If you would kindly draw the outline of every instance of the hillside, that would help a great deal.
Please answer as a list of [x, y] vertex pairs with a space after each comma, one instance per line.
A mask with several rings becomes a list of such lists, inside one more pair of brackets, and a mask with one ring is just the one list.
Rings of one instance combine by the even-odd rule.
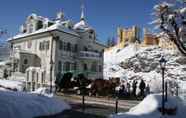
[[107, 79], [110, 77], [120, 77], [121, 79], [128, 80], [138, 79], [137, 80], [143, 79], [150, 85], [153, 90], [151, 91], [159, 91], [161, 87], [161, 70], [159, 65], [159, 61], [162, 55], [163, 56], [164, 56], [168, 62], [167, 63], [165, 74], [165, 78], [172, 81], [177, 81], [178, 80], [182, 82], [184, 82], [182, 80], [186, 81], [186, 57], [182, 56], [182, 55], [175, 51], [169, 51], [156, 46], [142, 47], [138, 47], [132, 44], [130, 45], [129, 45], [123, 49], [121, 49], [115, 48], [109, 51], [105, 52], [104, 57], [104, 78]]

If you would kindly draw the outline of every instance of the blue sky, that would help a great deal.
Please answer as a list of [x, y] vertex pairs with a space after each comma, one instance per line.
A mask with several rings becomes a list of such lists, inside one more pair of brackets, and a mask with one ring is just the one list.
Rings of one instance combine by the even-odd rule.
[[[85, 0], [85, 14], [88, 24], [92, 26], [96, 31], [99, 39], [103, 41], [107, 40], [108, 37], [116, 36], [116, 31], [118, 26], [127, 27], [134, 25], [141, 27], [151, 27], [147, 24], [153, 19], [151, 15], [153, 6], [162, 0]], [[0, 28], [4, 28], [8, 30], [10, 36], [11, 36], [17, 33], [20, 25], [24, 22], [27, 16], [33, 12], [39, 15], [51, 18], [55, 18], [58, 11], [63, 10], [65, 13], [66, 18], [72, 19], [74, 22], [78, 22], [80, 18], [80, 6], [81, 0], [1, 0], [0, 9]]]

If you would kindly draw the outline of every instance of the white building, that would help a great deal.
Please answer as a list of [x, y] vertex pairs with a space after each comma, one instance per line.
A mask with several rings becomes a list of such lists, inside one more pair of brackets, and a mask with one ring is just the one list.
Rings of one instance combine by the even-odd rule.
[[[27, 81], [33, 81], [35, 82], [40, 81], [45, 84], [50, 83], [54, 83], [57, 74], [66, 72], [70, 71], [77, 72], [83, 72], [91, 79], [99, 78], [103, 78], [103, 53], [105, 46], [99, 42], [98, 42], [96, 38], [96, 34], [94, 29], [88, 25], [84, 17], [84, 13], [82, 8], [81, 18], [79, 22], [75, 24], [70, 20], [65, 20], [63, 12], [58, 12], [56, 20], [50, 20], [47, 18], [33, 14], [27, 17], [26, 22], [21, 26], [20, 30], [20, 34], [17, 35], [8, 40], [11, 45], [11, 56], [13, 64], [13, 72], [17, 72], [15, 71], [26, 73], [27, 71]], [[38, 70], [38, 68], [42, 70], [38, 72], [33, 70]], [[28, 75], [31, 71], [32, 76]], [[28, 69], [34, 67], [37, 69]]]

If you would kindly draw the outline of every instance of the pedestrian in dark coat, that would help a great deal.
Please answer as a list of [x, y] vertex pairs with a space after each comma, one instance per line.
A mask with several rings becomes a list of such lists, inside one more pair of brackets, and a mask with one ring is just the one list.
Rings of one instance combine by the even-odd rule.
[[144, 80], [142, 79], [139, 86], [140, 92], [140, 94], [143, 98], [145, 96], [144, 91], [146, 87]]
[[133, 96], [137, 97], [136, 96], [137, 81], [135, 79], [132, 84], [132, 89], [133, 87], [132, 92]]

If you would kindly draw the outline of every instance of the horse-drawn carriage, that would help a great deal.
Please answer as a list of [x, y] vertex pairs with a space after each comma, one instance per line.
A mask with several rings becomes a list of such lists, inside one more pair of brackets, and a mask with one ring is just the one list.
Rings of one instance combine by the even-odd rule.
[[118, 82], [120, 82], [119, 78], [113, 78], [109, 80], [105, 80], [100, 78], [100, 79], [91, 80], [87, 78], [87, 74], [92, 73], [90, 72], [82, 72], [74, 71], [76, 72], [70, 71], [68, 72], [63, 73], [65, 74], [60, 74], [60, 73], [57, 75], [55, 85], [56, 83], [56, 91], [59, 92], [60, 92], [62, 89], [64, 93], [65, 92], [70, 90], [74, 92], [75, 93], [82, 94], [80, 93], [84, 90], [86, 91], [85, 93], [89, 95], [95, 95], [95, 96], [99, 95], [104, 96], [113, 95], [115, 91], [115, 87], [119, 85], [120, 83]]

